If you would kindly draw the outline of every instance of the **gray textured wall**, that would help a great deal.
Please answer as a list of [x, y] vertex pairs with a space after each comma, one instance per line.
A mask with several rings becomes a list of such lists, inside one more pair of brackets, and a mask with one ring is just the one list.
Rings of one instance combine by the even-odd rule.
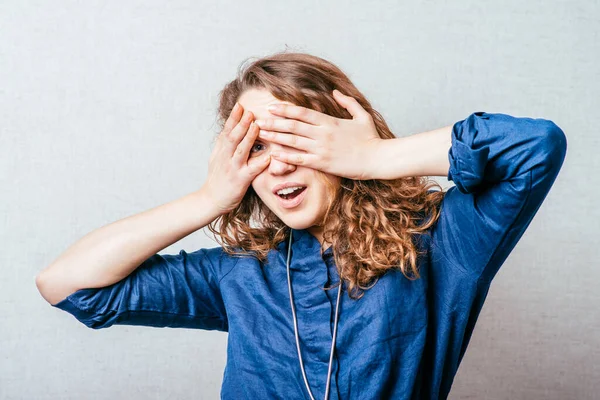
[[[48, 305], [35, 289], [34, 276], [76, 240], [95, 228], [175, 199], [199, 188], [206, 176], [218, 91], [233, 77], [241, 60], [291, 47], [330, 59], [342, 67], [388, 121], [398, 137], [449, 125], [477, 110], [551, 119], [563, 129], [568, 139], [568, 153], [561, 174], [531, 225], [495, 279], [451, 393], [451, 399], [594, 399], [600, 396], [599, 240], [598, 183], [600, 63], [600, 6], [598, 1], [541, 1], [505, 0], [486, 5], [476, 1], [401, 3], [394, 1], [271, 2], [116, 1], [0, 2], [0, 244], [0, 304], [0, 399], [217, 399], [226, 358], [227, 334], [218, 332], [118, 326], [98, 331], [90, 330], [69, 315]], [[217, 246], [202, 230], [165, 249], [161, 254]]]

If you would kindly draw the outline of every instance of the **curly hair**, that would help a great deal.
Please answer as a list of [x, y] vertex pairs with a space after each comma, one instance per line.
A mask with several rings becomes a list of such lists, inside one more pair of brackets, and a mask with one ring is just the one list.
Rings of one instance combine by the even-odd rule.
[[[324, 290], [332, 289], [345, 281], [350, 298], [359, 299], [390, 269], [397, 268], [410, 280], [420, 279], [417, 261], [418, 256], [424, 253], [418, 248], [416, 236], [426, 234], [439, 217], [440, 205], [445, 193], [439, 184], [424, 177], [407, 177], [390, 180], [357, 180], [342, 178], [340, 186], [334, 186], [320, 170], [315, 173], [328, 189], [329, 202], [322, 221], [324, 239], [332, 245], [332, 251], [341, 281]], [[239, 98], [247, 89], [265, 89], [277, 99], [315, 110], [337, 118], [352, 119], [350, 113], [336, 102], [331, 93], [335, 89], [354, 98], [372, 117], [379, 135], [383, 140], [395, 138], [380, 113], [375, 110], [363, 95], [337, 66], [319, 57], [304, 53], [283, 51], [240, 65], [237, 78], [228, 83], [219, 94], [218, 121], [221, 129]], [[224, 251], [233, 256], [252, 256], [267, 263], [267, 254], [292, 232], [261, 200], [251, 186], [236, 209], [222, 215], [207, 225]], [[428, 190], [434, 186], [439, 190]]]

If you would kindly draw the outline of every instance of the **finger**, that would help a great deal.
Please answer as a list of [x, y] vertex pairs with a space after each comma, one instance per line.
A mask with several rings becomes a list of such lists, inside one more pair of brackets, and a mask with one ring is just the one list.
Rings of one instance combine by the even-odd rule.
[[260, 130], [259, 132], [259, 136], [261, 139], [280, 144], [300, 150], [311, 151], [315, 146], [316, 140], [308, 138], [297, 135], [270, 131]]
[[267, 107], [268, 111], [273, 114], [301, 121], [313, 125], [322, 125], [328, 122], [332, 117], [326, 114], [321, 113], [315, 110], [299, 106], [287, 104], [278, 103], [276, 104], [272, 104]]
[[223, 129], [223, 132], [228, 133], [234, 128], [239, 121], [244, 111], [243, 107], [238, 103], [236, 102], [228, 118], [227, 119]]
[[274, 159], [291, 164], [304, 166], [316, 169], [319, 169], [317, 165], [318, 159], [316, 155], [307, 153], [283, 152], [271, 152], [271, 157]]
[[248, 171], [251, 178], [253, 178], [265, 169], [269, 164], [271, 158], [270, 154], [266, 154], [259, 157], [255, 157], [248, 161]]
[[251, 123], [243, 140], [239, 143], [233, 156], [234, 161], [234, 165], [239, 168], [246, 164], [247, 159], [248, 160], [251, 148], [258, 135], [259, 130], [255, 123]]
[[249, 111], [245, 111], [242, 117], [238, 123], [231, 132], [225, 134], [224, 137], [225, 146], [232, 156], [240, 142], [246, 134], [251, 123], [253, 118], [253, 114]]
[[355, 118], [363, 118], [371, 115], [364, 109], [356, 99], [350, 96], [346, 96], [336, 89], [333, 92], [335, 100], [341, 105]]
[[257, 125], [261, 127], [264, 130], [283, 132], [292, 133], [310, 138], [314, 137], [317, 129], [317, 127], [297, 120], [291, 119], [258, 119], [256, 121]]

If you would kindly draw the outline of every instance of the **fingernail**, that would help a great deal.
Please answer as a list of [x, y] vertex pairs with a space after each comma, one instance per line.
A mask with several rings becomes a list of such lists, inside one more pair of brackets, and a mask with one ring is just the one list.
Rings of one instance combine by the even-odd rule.
[[275, 111], [279, 109], [279, 105], [275, 104], [270, 104], [272, 105], [267, 106], [267, 110], [270, 111]]

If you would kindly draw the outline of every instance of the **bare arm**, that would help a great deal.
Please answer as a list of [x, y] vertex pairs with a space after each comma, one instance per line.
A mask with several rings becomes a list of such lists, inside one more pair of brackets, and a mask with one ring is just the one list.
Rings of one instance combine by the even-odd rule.
[[451, 146], [451, 139], [452, 125], [403, 137], [381, 141], [377, 155], [377, 165], [374, 179], [397, 179], [410, 176], [448, 176], [449, 166], [448, 152]]
[[36, 284], [43, 297], [51, 304], [55, 304], [81, 288], [98, 288], [111, 285], [125, 278], [146, 259], [197, 230], [203, 228], [219, 216], [221, 212], [211, 199], [208, 191], [201, 189], [173, 201], [129, 217], [117, 221], [90, 232], [70, 247], [46, 268], [37, 275]]

